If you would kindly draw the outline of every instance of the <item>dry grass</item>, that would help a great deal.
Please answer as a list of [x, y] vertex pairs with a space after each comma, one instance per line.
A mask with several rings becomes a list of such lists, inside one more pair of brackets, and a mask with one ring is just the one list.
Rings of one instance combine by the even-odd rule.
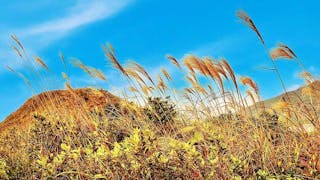
[[[73, 89], [67, 73], [61, 73], [67, 90], [55, 91], [47, 91], [31, 99], [17, 111], [0, 124], [0, 178], [5, 179], [116, 179], [173, 179], [177, 178], [196, 179], [315, 179], [320, 178], [320, 121], [319, 117], [320, 103], [320, 86], [315, 77], [304, 69], [301, 77], [305, 79], [307, 85], [297, 93], [288, 93], [270, 105], [258, 106], [255, 102], [260, 101], [259, 86], [250, 77], [244, 76], [238, 77], [227, 60], [186, 55], [181, 62], [172, 56], [166, 56], [189, 82], [184, 88], [176, 90], [170, 82], [175, 81], [175, 77], [170, 75], [166, 69], [161, 69], [155, 79], [140, 64], [133, 62], [123, 65], [119, 62], [111, 45], [102, 47], [111, 64], [126, 78], [128, 87], [121, 98], [116, 97], [105, 91], [94, 89]], [[284, 57], [292, 59], [298, 58], [291, 48], [281, 43], [271, 53], [272, 61]], [[102, 71], [84, 64], [80, 61], [73, 61], [74, 65], [82, 69], [92, 78], [107, 79]], [[242, 11], [237, 14], [258, 36], [261, 42], [265, 45], [261, 35], [250, 17]], [[27, 59], [25, 51], [19, 40], [13, 35], [13, 39], [24, 53], [17, 48], [18, 55], [23, 59]], [[35, 79], [29, 80], [23, 75], [8, 66], [8, 69], [24, 79], [32, 90]], [[35, 58], [42, 68], [49, 69], [42, 59]], [[308, 132], [303, 128], [306, 122], [314, 128], [312, 132]], [[39, 76], [39, 70], [30, 65], [34, 76]], [[256, 106], [253, 112], [248, 97]], [[60, 54], [63, 63], [66, 71], [65, 58]]]

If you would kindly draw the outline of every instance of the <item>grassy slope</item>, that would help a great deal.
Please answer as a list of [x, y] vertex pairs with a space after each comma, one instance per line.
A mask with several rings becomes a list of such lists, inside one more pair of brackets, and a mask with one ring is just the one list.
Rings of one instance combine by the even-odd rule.
[[[0, 123], [0, 132], [11, 127], [25, 127], [34, 121], [33, 117], [36, 113], [39, 114], [54, 113], [61, 114], [66, 113], [70, 115], [77, 113], [82, 108], [89, 109], [90, 112], [97, 108], [104, 108], [107, 104], [119, 102], [119, 98], [106, 91], [102, 90], [96, 90], [88, 88], [83, 89], [77, 89], [72, 92], [65, 90], [58, 90], [45, 92], [31, 98], [24, 103], [18, 110], [7, 117], [4, 121]], [[82, 105], [85, 104], [85, 106]]]
[[[0, 123], [0, 132], [4, 130], [9, 127], [16, 126], [18, 125], [24, 127], [31, 123], [33, 119], [34, 112], [43, 113], [49, 109], [54, 110], [59, 112], [67, 107], [73, 108], [77, 104], [81, 104], [84, 102], [89, 109], [99, 108], [103, 108], [106, 104], [111, 103], [119, 102], [119, 98], [111, 94], [106, 91], [102, 90], [97, 91], [89, 88], [83, 89], [78, 89], [74, 91], [75, 93], [74, 95], [70, 92], [66, 90], [58, 90], [46, 92], [33, 97], [26, 101], [18, 110], [7, 117], [4, 121]], [[288, 92], [291, 101], [295, 102], [299, 101], [298, 96], [302, 99], [304, 103], [310, 105], [310, 101], [308, 97], [302, 95], [302, 89], [305, 87], [301, 87], [296, 90]], [[286, 96], [282, 94], [280, 95], [263, 101], [266, 107], [270, 108], [276, 103]], [[315, 89], [320, 90], [320, 81], [316, 81], [308, 86]], [[67, 113], [71, 114], [74, 112], [69, 112]], [[50, 101], [47, 100], [49, 96]], [[75, 94], [78, 96], [74, 96]]]
[[[289, 97], [292, 102], [294, 103], [301, 102], [301, 100], [303, 101], [302, 102], [308, 105], [311, 103], [309, 97], [305, 95], [303, 95], [303, 88], [305, 88], [305, 86], [304, 86], [292, 91], [288, 92]], [[281, 95], [268, 99], [263, 101], [266, 107], [270, 108], [271, 107], [276, 103], [280, 101], [285, 99], [285, 94], [281, 94]], [[311, 84], [310, 84], [307, 86], [315, 90], [319, 91], [320, 89], [320, 81], [316, 81]], [[301, 99], [299, 99], [300, 97]]]

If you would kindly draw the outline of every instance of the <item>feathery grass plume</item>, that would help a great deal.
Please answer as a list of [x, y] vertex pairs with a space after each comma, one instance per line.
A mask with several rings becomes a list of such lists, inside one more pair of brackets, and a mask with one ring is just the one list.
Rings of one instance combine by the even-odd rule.
[[189, 94], [195, 95], [195, 93], [193, 89], [191, 88], [187, 88], [183, 89], [188, 93], [191, 93]]
[[148, 86], [142, 86], [140, 87], [142, 91], [145, 96], [149, 96], [149, 92], [147, 88], [144, 88]]
[[204, 87], [199, 84], [195, 87], [194, 88], [195, 90], [203, 94], [204, 95], [208, 95], [208, 94]]
[[236, 13], [237, 16], [248, 26], [256, 33], [260, 40], [263, 45], [265, 45], [265, 43], [260, 33], [255, 25], [253, 21], [246, 12], [242, 10], [238, 10]]
[[287, 53], [293, 57], [293, 59], [294, 59], [298, 60], [295, 62], [303, 69], [301, 70], [306, 70], [306, 69], [301, 60], [300, 61], [294, 51], [285, 44], [281, 42], [280, 42], [276, 45], [286, 51]]
[[166, 58], [168, 59], [175, 65], [180, 69], [182, 69], [181, 65], [180, 64], [177, 59], [170, 55], [167, 55]]
[[18, 36], [16, 36], [13, 34], [10, 35], [10, 36], [18, 45], [21, 49], [25, 49], [24, 48], [22, 44], [17, 37]]
[[16, 71], [8, 65], [6, 65], [7, 69], [8, 69], [12, 72], [17, 75], [24, 80], [27, 85], [31, 88], [32, 88], [31, 82], [21, 73]]
[[141, 89], [142, 90], [144, 94], [149, 96], [151, 93], [152, 95], [152, 93], [154, 89], [152, 86], [142, 86]]
[[232, 68], [228, 62], [223, 58], [222, 58], [221, 62], [223, 66], [227, 71], [231, 78], [236, 88], [237, 89], [238, 89], [238, 85], [237, 82], [236, 77]]
[[209, 74], [208, 69], [207, 69], [202, 61], [202, 60], [197, 57], [193, 55], [188, 55], [183, 59], [183, 63], [188, 67], [191, 72], [194, 72], [194, 69], [198, 70], [201, 73], [199, 74], [205, 75], [205, 76]]
[[273, 48], [272, 51], [271, 49], [269, 53], [272, 60], [275, 60], [283, 58], [290, 59], [294, 59], [295, 57], [292, 53], [285, 48], [283, 47], [275, 47], [277, 48]]
[[188, 75], [187, 74], [186, 78], [191, 84], [193, 87], [196, 87], [198, 84], [197, 80], [193, 77], [191, 77]]
[[170, 80], [171, 82], [172, 78], [168, 72], [165, 68], [161, 68], [161, 70], [163, 74], [169, 82]]
[[[274, 48], [274, 52], [270, 52], [269, 54], [271, 57], [271, 59], [270, 59], [274, 67], [273, 69], [274, 69], [280, 81], [282, 87], [286, 95], [290, 102], [290, 98], [287, 93], [287, 90], [279, 72], [279, 71], [274, 61], [274, 58], [275, 60], [277, 56], [282, 56], [284, 55], [289, 57], [290, 59], [289, 52], [286, 52], [285, 48], [284, 48], [279, 47], [275, 49]], [[238, 11], [237, 12], [237, 16], [254, 31], [255, 31], [263, 45], [263, 46], [266, 50], [266, 47], [263, 39], [260, 33], [255, 25], [253, 21], [244, 11], [240, 10]], [[280, 51], [279, 50], [279, 48], [280, 48]]]
[[110, 51], [114, 54], [115, 54], [115, 51], [113, 47], [110, 43], [107, 43], [107, 45]]
[[191, 77], [195, 79], [197, 82], [198, 80], [198, 79], [197, 75], [195, 71], [190, 71], [189, 73]]
[[183, 60], [183, 64], [190, 70], [188, 71], [195, 72], [194, 69], [194, 65], [197, 64], [198, 59], [194, 56], [192, 55], [189, 55], [185, 56]]
[[69, 81], [70, 81], [69, 77], [68, 76], [65, 72], [61, 72], [62, 77], [66, 80]]
[[187, 70], [188, 68], [190, 72], [194, 74], [195, 74], [195, 72], [192, 66], [190, 66], [192, 65], [187, 62], [183, 62], [183, 63], [187, 68]]
[[139, 92], [138, 89], [134, 88], [136, 87], [131, 86], [127, 89], [131, 92]]
[[91, 67], [86, 66], [86, 65], [79, 60], [77, 59], [72, 59], [71, 63], [75, 66], [80, 68], [84, 71], [90, 76], [94, 78], [96, 78], [106, 81], [107, 79], [106, 77], [101, 70]]
[[215, 81], [217, 80], [221, 90], [222, 90], [223, 93], [224, 91], [224, 89], [223, 80], [220, 75], [218, 69], [217, 71], [217, 67], [210, 58], [204, 58], [204, 63], [207, 68], [209, 72], [210, 77]]
[[142, 92], [145, 96], [149, 96], [149, 93], [147, 89], [144, 87], [147, 87], [143, 85], [139, 82], [137, 82]]
[[127, 68], [123, 69], [126, 71], [127, 75], [127, 77], [132, 78], [138, 82], [142, 82], [144, 85], [148, 85], [146, 83], [141, 76], [137, 73], [135, 69]]
[[202, 94], [207, 95], [207, 92], [206, 91], [197, 80], [198, 79], [193, 78], [189, 76], [186, 76], [186, 79], [190, 82], [193, 87], [195, 91], [201, 92]]
[[24, 47], [17, 37], [18, 36], [16, 36], [13, 34], [10, 35], [10, 37], [17, 43], [15, 44], [19, 44], [18, 45], [22, 50], [25, 55], [27, 55]]
[[315, 81], [315, 80], [311, 74], [311, 73], [307, 71], [302, 71], [304, 72], [299, 73], [299, 77], [303, 78], [306, 82], [308, 84], [310, 84]]
[[280, 42], [276, 45], [279, 47], [283, 48], [284, 49], [291, 54], [293, 54], [291, 55], [295, 58], [297, 58], [297, 56], [291, 48], [290, 48], [285, 44], [281, 42]]
[[229, 79], [227, 74], [222, 64], [220, 63], [222, 62], [216, 61], [215, 66], [218, 72], [223, 75], [224, 78], [228, 80]]
[[73, 65], [80, 68], [84, 71], [90, 76], [94, 78], [98, 78], [102, 80], [107, 80], [106, 76], [105, 76], [101, 70], [91, 67], [86, 66], [86, 65], [79, 60], [75, 59], [74, 58], [71, 62]]
[[115, 55], [115, 53], [114, 49], [111, 44], [106, 45], [108, 46], [102, 46], [103, 50], [105, 53], [105, 55], [109, 60], [113, 66], [115, 68], [119, 70], [123, 75], [128, 76], [128, 75], [122, 65], [120, 64]]
[[63, 54], [61, 53], [63, 52], [59, 52], [59, 56], [64, 66], [65, 71], [67, 69], [65, 59]]
[[64, 84], [66, 89], [67, 90], [71, 93], [74, 94], [74, 91], [71, 85], [69, 85], [71, 84], [67, 82]]
[[38, 56], [36, 56], [35, 59], [38, 64], [39, 64], [47, 70], [49, 70], [48, 66], [47, 66], [43, 60]]
[[259, 93], [259, 89], [256, 83], [249, 77], [240, 77], [240, 80], [243, 85], [251, 87], [255, 92], [258, 96]]
[[8, 65], [6, 65], [7, 69], [8, 69], [15, 74], [17, 74], [17, 72], [12, 68]]
[[256, 102], [253, 92], [252, 94], [252, 91], [248, 90], [247, 91], [246, 89], [246, 93], [250, 98], [250, 99], [257, 109], [255, 102]]
[[92, 77], [95, 77], [102, 80], [106, 81], [107, 79], [103, 72], [101, 70], [93, 68], [89, 68], [90, 70], [90, 74], [91, 72]]
[[146, 70], [139, 64], [135, 62], [130, 62], [128, 65], [128, 67], [137, 71], [140, 73], [146, 78], [155, 86], [155, 84], [153, 80]]
[[20, 51], [17, 47], [12, 45], [11, 48], [12, 46], [12, 48], [21, 59], [24, 59]]
[[157, 75], [158, 84], [157, 85], [158, 89], [163, 90], [167, 89], [167, 86], [160, 75]]
[[201, 75], [202, 74], [205, 76], [210, 76], [210, 72], [208, 68], [203, 60], [203, 59], [199, 60], [198, 61], [199, 65], [201, 69], [200, 73], [201, 71]]
[[91, 73], [88, 67], [83, 63], [82, 62], [81, 60], [76, 59], [72, 59], [71, 62], [74, 66], [78, 67], [84, 71], [91, 76]]
[[219, 73], [215, 67], [214, 63], [213, 62], [210, 58], [207, 57], [203, 58], [203, 61], [204, 67], [205, 65], [208, 71], [209, 76], [213, 79], [216, 79], [221, 78], [219, 74]]
[[[141, 82], [137, 81], [137, 83], [140, 88], [142, 92], [145, 96], [150, 96], [150, 95], [154, 89], [153, 87], [141, 84]], [[132, 93], [133, 91], [135, 92], [139, 92], [136, 88], [131, 89], [133, 90]], [[136, 91], [134, 90], [136, 90], [138, 91]]]

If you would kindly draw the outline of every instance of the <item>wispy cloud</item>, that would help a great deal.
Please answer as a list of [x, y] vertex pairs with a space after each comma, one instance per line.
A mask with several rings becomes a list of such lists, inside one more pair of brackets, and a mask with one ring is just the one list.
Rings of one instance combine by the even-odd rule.
[[217, 40], [210, 43], [204, 44], [199, 47], [198, 47], [193, 50], [189, 52], [192, 54], [194, 54], [200, 56], [204, 56], [215, 55], [220, 56], [230, 52], [236, 50], [238, 46], [237, 45], [242, 43], [246, 41], [244, 37], [241, 37], [237, 35], [229, 35], [229, 36], [221, 38]]
[[[17, 58], [10, 48], [9, 46], [10, 42], [8, 41], [8, 33], [15, 33], [18, 37], [26, 47], [29, 53], [35, 53], [39, 54], [45, 48], [49, 45], [60, 39], [65, 37], [76, 30], [82, 27], [87, 26], [93, 23], [113, 17], [115, 15], [130, 4], [134, 0], [78, 0], [74, 6], [68, 8], [61, 14], [57, 14], [55, 18], [49, 19], [46, 21], [38, 24], [34, 24], [26, 27], [21, 27], [18, 29], [7, 29], [2, 33], [7, 35], [0, 37], [2, 41], [7, 43], [7, 45], [1, 44], [0, 49], [0, 53], [5, 55], [0, 58], [2, 64], [9, 64], [13, 66], [18, 64], [16, 60]], [[15, 66], [16, 69], [22, 66]]]
[[127, 0], [116, 0], [118, 1], [110, 0], [82, 0], [77, 3], [74, 7], [70, 8], [65, 16], [60, 18], [53, 19], [43, 23], [35, 25], [26, 29], [24, 29], [22, 35], [26, 36], [44, 34], [48, 35], [48, 33], [61, 34], [65, 34], [70, 32], [82, 26], [104, 19], [110, 17], [118, 12], [127, 5], [131, 1]]

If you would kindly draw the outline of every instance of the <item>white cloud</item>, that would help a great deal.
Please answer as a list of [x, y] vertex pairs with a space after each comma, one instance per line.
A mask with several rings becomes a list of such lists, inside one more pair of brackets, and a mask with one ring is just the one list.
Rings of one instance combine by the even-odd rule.
[[24, 30], [24, 35], [38, 35], [44, 33], [64, 34], [82, 26], [107, 18], [113, 15], [118, 12], [124, 7], [128, 4], [129, 0], [119, 0], [115, 1], [109, 0], [94, 0], [88, 1], [82, 0], [77, 4], [69, 10], [68, 14], [63, 17], [51, 20], [28, 28]]
[[238, 45], [244, 42], [245, 42], [245, 37], [237, 35], [230, 35], [230, 36], [222, 38], [207, 44], [205, 44], [189, 52], [192, 54], [194, 54], [200, 56], [208, 56], [215, 55], [219, 56], [224, 55], [229, 52], [237, 49]]
[[[7, 35], [0, 37], [2, 42], [7, 44], [0, 44], [0, 53], [3, 54], [0, 59], [2, 65], [8, 64], [12, 66], [16, 69], [23, 67], [17, 58], [17, 56], [10, 47], [10, 42], [8, 38], [9, 33], [13, 33], [18, 36], [19, 40], [25, 45], [28, 53], [31, 54], [40, 54], [41, 50], [42, 50], [55, 41], [64, 37], [68, 35], [76, 30], [81, 27], [83, 27], [98, 21], [103, 20], [110, 18], [119, 12], [128, 5], [134, 0], [78, 0], [73, 7], [66, 9], [64, 14], [57, 14], [56, 18], [48, 20], [44, 22], [37, 24], [32, 25], [28, 27], [21, 27], [18, 29], [7, 29], [1, 33]], [[3, 72], [4, 68], [0, 68], [0, 73]]]

